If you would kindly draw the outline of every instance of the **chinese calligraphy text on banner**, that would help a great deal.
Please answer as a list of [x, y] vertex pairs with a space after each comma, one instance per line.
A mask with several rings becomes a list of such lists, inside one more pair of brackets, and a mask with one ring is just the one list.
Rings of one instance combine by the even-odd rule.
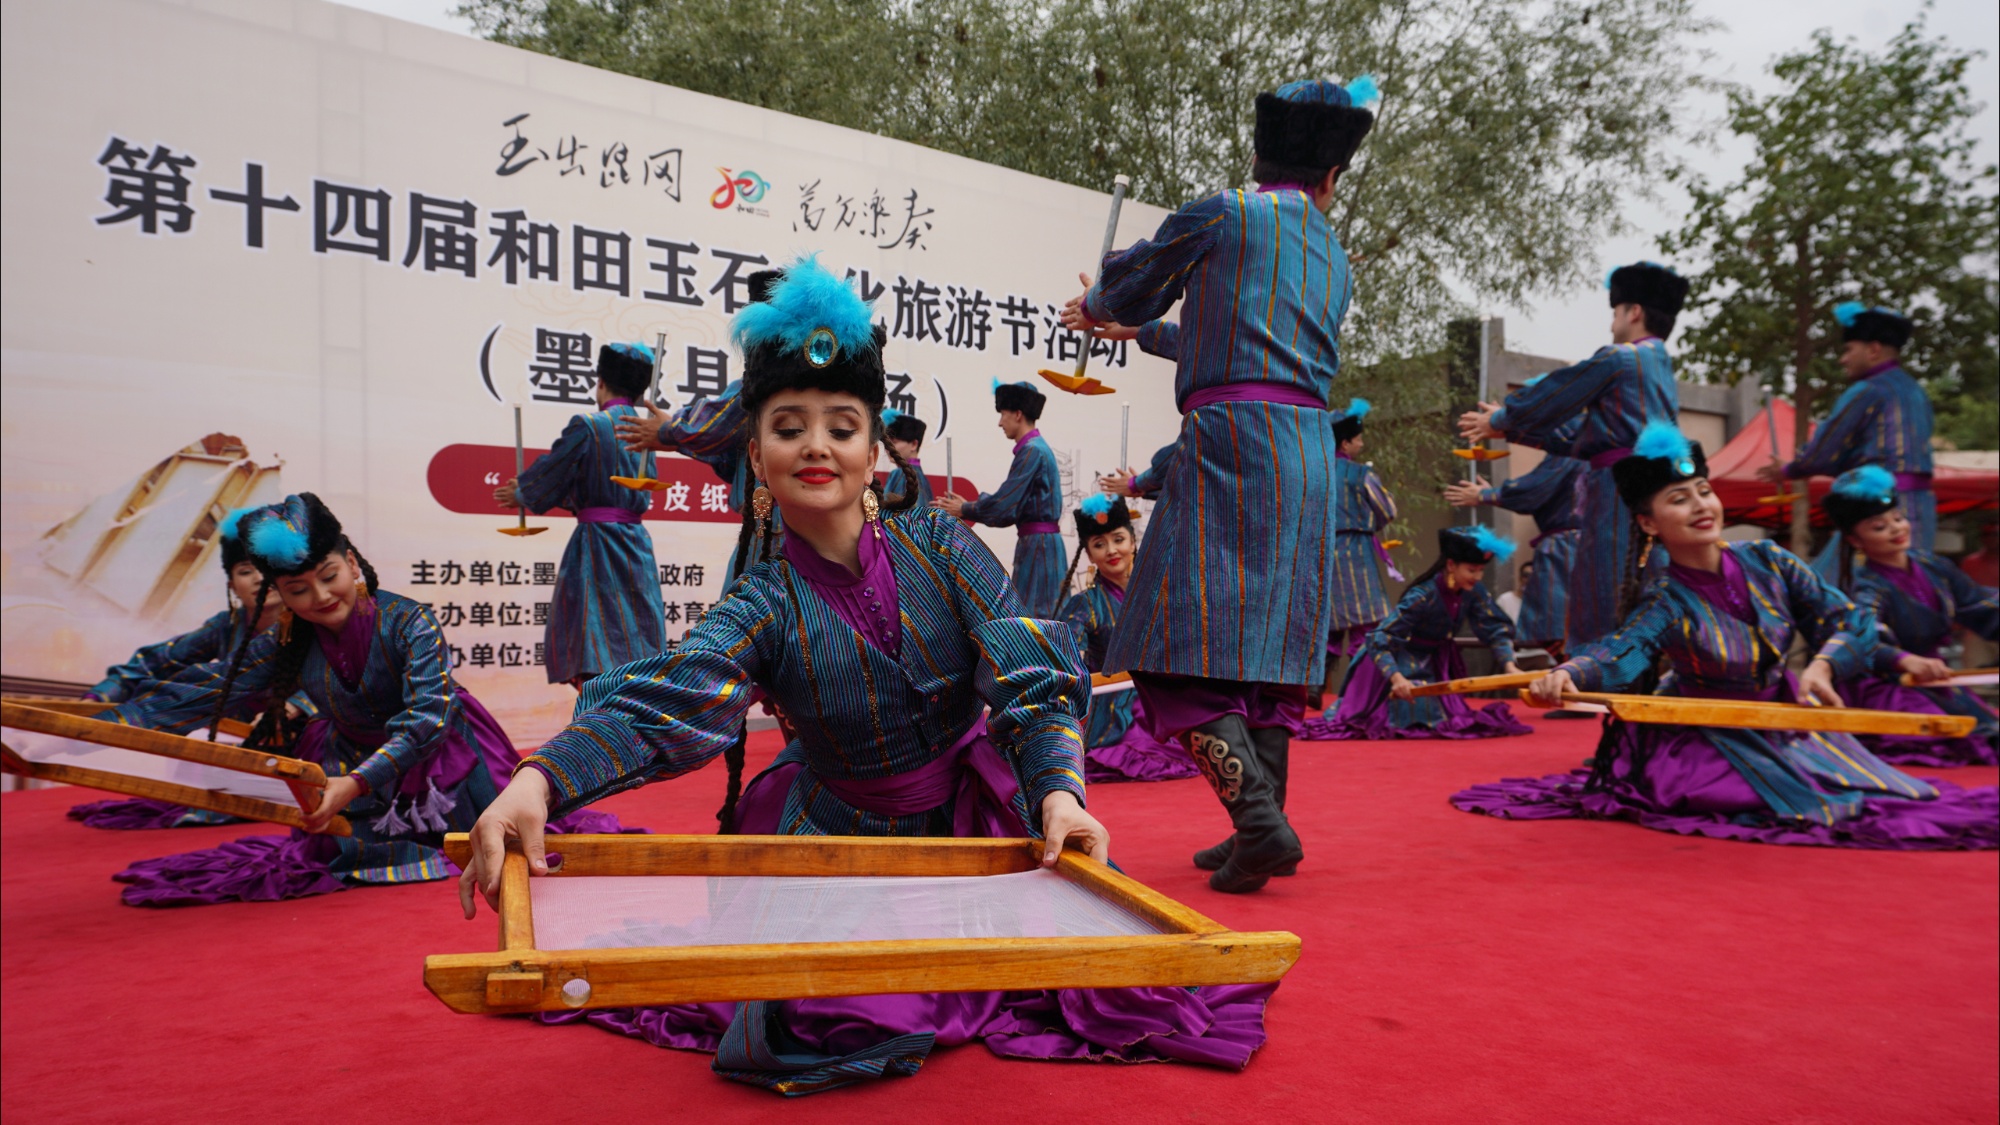
[[[309, 0], [278, 0], [243, 18], [146, 0], [21, 0], [3, 9], [4, 336], [0, 359], [4, 661], [9, 675], [89, 683], [139, 645], [191, 627], [224, 606], [211, 513], [305, 489], [322, 495], [393, 589], [430, 603], [446, 628], [463, 679], [522, 744], [539, 740], [567, 717], [573, 693], [546, 683], [538, 654], [549, 591], [572, 520], [552, 511], [546, 536], [503, 538], [491, 487], [513, 475], [512, 404], [524, 404], [527, 446], [544, 451], [573, 413], [591, 408], [592, 363], [601, 342], [666, 338], [661, 397], [672, 408], [715, 394], [740, 373], [725, 331], [754, 271], [809, 251], [856, 282], [889, 332], [890, 403], [931, 424], [923, 468], [941, 485], [948, 436], [959, 490], [995, 487], [1011, 459], [991, 409], [989, 384], [1073, 363], [1083, 342], [1055, 320], [1101, 237], [1106, 197], [919, 148]], [[1120, 404], [1131, 404], [1130, 460], [1143, 460], [1177, 430], [1169, 363], [1099, 341], [1092, 362], [1121, 393], [1092, 399], [1054, 395], [1041, 427], [1080, 493], [1116, 462]], [[672, 639], [717, 601], [737, 525], [723, 483], [698, 462], [665, 456], [649, 514]], [[1119, 243], [1150, 234], [1163, 212], [1128, 204]], [[996, 553], [1011, 558], [1013, 532], [986, 532]]]

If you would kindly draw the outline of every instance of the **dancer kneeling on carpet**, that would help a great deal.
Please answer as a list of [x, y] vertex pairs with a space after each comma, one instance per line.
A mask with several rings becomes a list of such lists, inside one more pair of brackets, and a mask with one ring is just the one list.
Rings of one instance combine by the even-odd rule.
[[[1085, 499], [1073, 515], [1080, 542], [1063, 583], [1064, 602], [1061, 616], [1082, 640], [1086, 666], [1092, 673], [1105, 671], [1104, 655], [1124, 601], [1136, 548], [1130, 512], [1124, 501], [1101, 493]], [[1090, 697], [1085, 756], [1087, 781], [1160, 780], [1196, 776], [1199, 772], [1181, 746], [1152, 738], [1144, 722], [1144, 710], [1136, 691], [1127, 689]], [[1091, 585], [1070, 596], [1077, 563], [1087, 553], [1095, 573]]]
[[[1573, 648], [1569, 659], [1533, 686], [1537, 699], [1554, 704], [1572, 689], [1653, 692], [1657, 660], [1665, 656], [1673, 672], [1658, 691], [1687, 698], [1844, 706], [1836, 683], [1862, 674], [1874, 656], [1874, 616], [1828, 585], [1805, 563], [1771, 541], [1724, 542], [1721, 500], [1710, 487], [1703, 452], [1668, 423], [1653, 423], [1615, 471], [1621, 499], [1634, 516], [1636, 541], [1658, 539], [1672, 564], [1637, 597], [1640, 551], [1626, 559], [1628, 613], [1609, 638]], [[2000, 805], [1993, 787], [1970, 791], [1910, 777], [1878, 759], [1849, 734], [1630, 723], [1610, 720], [1590, 768], [1539, 779], [1511, 779], [1461, 792], [1452, 801], [1462, 810], [1523, 819], [1598, 817], [1627, 819], [1662, 831], [1773, 843], [1895, 849], [1994, 848], [2000, 841]], [[1796, 636], [1814, 653], [1804, 672], [1793, 675], [1783, 659]]]
[[[139, 726], [182, 732], [220, 718], [240, 696], [272, 698], [246, 743], [316, 762], [330, 777], [319, 803], [306, 817], [309, 832], [252, 836], [215, 848], [136, 863], [118, 875], [126, 904], [155, 906], [291, 898], [342, 890], [346, 885], [440, 880], [455, 872], [439, 848], [444, 833], [469, 828], [519, 758], [493, 717], [450, 676], [448, 643], [428, 607], [381, 589], [373, 569], [347, 539], [338, 520], [313, 493], [302, 493], [268, 506], [231, 514], [267, 589], [279, 591], [286, 613], [277, 630], [242, 634], [229, 661], [198, 666], [99, 717]], [[319, 711], [294, 741], [282, 721], [285, 697], [302, 688]], [[591, 813], [556, 830], [617, 831], [615, 816]], [[350, 838], [321, 834], [333, 816], [345, 813], [353, 828]]]
[[[252, 604], [259, 606], [251, 631], [262, 634], [275, 628], [283, 604], [277, 591], [265, 587], [260, 570], [249, 559], [233, 516], [217, 526], [218, 555], [226, 578], [226, 608], [187, 633], [138, 649], [127, 662], [107, 669], [106, 677], [83, 697], [113, 705], [144, 694], [190, 668], [228, 658], [234, 641], [242, 634]], [[236, 816], [149, 798], [125, 798], [90, 802], [71, 807], [67, 816], [93, 828], [120, 830], [210, 826], [242, 822]], [[247, 695], [235, 700], [226, 718], [251, 720], [263, 709], [264, 699]], [[290, 698], [285, 717], [293, 722], [313, 711], [310, 701], [301, 691]]]
[[[1104, 859], [1109, 834], [1083, 807], [1081, 727], [1089, 684], [1067, 625], [1027, 618], [996, 558], [961, 522], [936, 509], [890, 510], [872, 484], [885, 392], [880, 328], [851, 286], [809, 259], [789, 265], [764, 302], [739, 311], [731, 332], [744, 352], [743, 404], [755, 425], [749, 451], [760, 484], [751, 508], [759, 520], [784, 509], [786, 532], [780, 556], [756, 561], [673, 653], [633, 664], [587, 685], [573, 722], [530, 758], [475, 828], [460, 900], [471, 918], [476, 891], [496, 900], [505, 838], [518, 837], [534, 874], [547, 873], [542, 825], [549, 816], [623, 789], [697, 770], [729, 744], [755, 687], [770, 694], [798, 735], [744, 793], [736, 818], [742, 832], [805, 835], [1044, 837], [1049, 864], [1066, 843]], [[1262, 1013], [1269, 986], [920, 994], [603, 1010], [582, 1018], [663, 1046], [714, 1051], [719, 1075], [795, 1095], [872, 1077], [915, 1073], [933, 1045], [982, 1040], [997, 1054], [1041, 1058], [1179, 1059], [1240, 1068], [1263, 1040]]]
[[1462, 678], [1466, 670], [1455, 639], [1460, 624], [1467, 624], [1509, 674], [1521, 671], [1513, 658], [1513, 625], [1481, 581], [1488, 563], [1511, 556], [1514, 546], [1483, 527], [1449, 527], [1439, 532], [1440, 559], [1408, 587], [1392, 614], [1368, 637], [1334, 713], [1307, 723], [1301, 736], [1307, 740], [1466, 739], [1529, 734], [1532, 729], [1516, 720], [1504, 701], [1474, 708], [1458, 695], [1412, 697], [1418, 684]]
[[[1894, 474], [1872, 465], [1846, 472], [1836, 479], [1821, 506], [1846, 542], [1836, 546], [1841, 585], [1864, 608], [1875, 614], [1880, 630], [1872, 673], [1842, 682], [1840, 690], [1851, 705], [1875, 710], [1972, 716], [1978, 724], [1970, 735], [1959, 737], [1858, 736], [1864, 746], [1891, 763], [1935, 766], [1995, 764], [1995, 712], [1969, 689], [1950, 685], [1950, 669], [1937, 657], [1956, 624], [1991, 642], [2000, 630], [2000, 601], [1994, 589], [1976, 585], [1955, 563], [1913, 546], [1912, 522], [1905, 513]], [[1866, 559], [1856, 568], [1850, 555], [1857, 548]], [[1900, 679], [1906, 673], [1920, 686], [1904, 686]]]

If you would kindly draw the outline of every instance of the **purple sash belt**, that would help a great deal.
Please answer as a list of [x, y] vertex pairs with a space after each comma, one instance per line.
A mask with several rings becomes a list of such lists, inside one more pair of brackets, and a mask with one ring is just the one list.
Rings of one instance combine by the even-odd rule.
[[642, 514], [623, 507], [586, 507], [575, 510], [575, 517], [579, 523], [603, 523], [634, 524], [642, 522]]
[[1009, 809], [1019, 786], [1012, 769], [987, 738], [983, 716], [947, 751], [928, 764], [911, 771], [875, 779], [836, 779], [816, 775], [817, 782], [838, 799], [854, 808], [887, 816], [908, 816], [952, 803], [955, 836], [1000, 836], [1021, 834], [1021, 827], [995, 815], [1001, 810]]
[[1327, 405], [1317, 394], [1294, 385], [1268, 382], [1241, 382], [1203, 388], [1192, 393], [1181, 405], [1182, 414], [1190, 414], [1204, 406], [1220, 403], [1244, 401], [1262, 401], [1325, 410]]
[[1633, 451], [1629, 446], [1605, 451], [1592, 457], [1589, 462], [1593, 469], [1601, 469], [1608, 468], [1633, 455]]
[[1017, 535], [1052, 534], [1061, 534], [1061, 523], [1042, 521], [1021, 521], [1016, 524]]

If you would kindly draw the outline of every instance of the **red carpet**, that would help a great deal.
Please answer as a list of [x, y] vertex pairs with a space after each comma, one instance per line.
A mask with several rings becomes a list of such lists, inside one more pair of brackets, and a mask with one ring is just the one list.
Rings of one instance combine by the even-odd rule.
[[[1222, 815], [1200, 780], [1093, 787], [1092, 808], [1112, 827], [1115, 858], [1139, 879], [1241, 929], [1293, 929], [1306, 952], [1269, 1008], [1270, 1043], [1241, 1075], [1170, 1065], [1134, 1067], [1001, 1061], [975, 1046], [936, 1053], [918, 1076], [794, 1101], [714, 1078], [707, 1056], [661, 1050], [591, 1029], [453, 1015], [423, 990], [423, 955], [492, 947], [491, 917], [464, 924], [447, 885], [365, 889], [295, 902], [145, 911], [122, 907], [108, 876], [127, 862], [246, 835], [244, 827], [128, 833], [89, 830], [61, 818], [82, 790], [9, 793], [2, 800], [0, 1113], [10, 1121], [582, 1122], [669, 1121], [967, 1121], [1992, 1122], [2000, 1108], [2000, 938], [1997, 854], [1894, 854], [1710, 842], [1596, 822], [1505, 823], [1454, 811], [1444, 798], [1469, 781], [1558, 770], [1583, 758], [1596, 725], [1557, 722], [1535, 737], [1478, 743], [1302, 744], [1296, 747], [1291, 810], [1309, 849], [1301, 874], [1245, 899], [1211, 894], [1186, 858], [1226, 832]], [[622, 817], [660, 830], [707, 831], [723, 785], [715, 767], [611, 802]], [[1951, 773], [1961, 785], [1993, 785], [1991, 768]], [[776, 751], [767, 734], [752, 743], [753, 768]]]

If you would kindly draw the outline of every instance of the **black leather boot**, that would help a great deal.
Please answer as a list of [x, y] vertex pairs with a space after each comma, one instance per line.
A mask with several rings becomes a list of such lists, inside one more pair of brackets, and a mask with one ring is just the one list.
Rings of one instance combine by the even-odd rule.
[[1210, 877], [1210, 888], [1227, 893], [1245, 893], [1259, 889], [1278, 869], [1295, 864], [1302, 858], [1302, 848], [1278, 804], [1274, 779], [1260, 760], [1257, 749], [1241, 716], [1228, 715], [1190, 731], [1187, 736], [1190, 752], [1230, 816], [1236, 831], [1230, 855]]
[[[1288, 786], [1290, 732], [1282, 727], [1251, 728], [1250, 736], [1261, 764], [1272, 779], [1279, 809], [1284, 811], [1287, 802]], [[1279, 878], [1296, 875], [1297, 863], [1293, 862], [1271, 873]]]
[[[1280, 809], [1285, 808], [1288, 789], [1288, 755], [1290, 736], [1288, 731], [1280, 727], [1251, 729], [1250, 737], [1260, 760], [1272, 777]], [[1227, 861], [1235, 848], [1236, 838], [1233, 834], [1218, 844], [1194, 853], [1193, 862], [1199, 869], [1213, 871], [1220, 869]], [[1272, 872], [1276, 876], [1283, 877], [1296, 875], [1296, 862]]]

